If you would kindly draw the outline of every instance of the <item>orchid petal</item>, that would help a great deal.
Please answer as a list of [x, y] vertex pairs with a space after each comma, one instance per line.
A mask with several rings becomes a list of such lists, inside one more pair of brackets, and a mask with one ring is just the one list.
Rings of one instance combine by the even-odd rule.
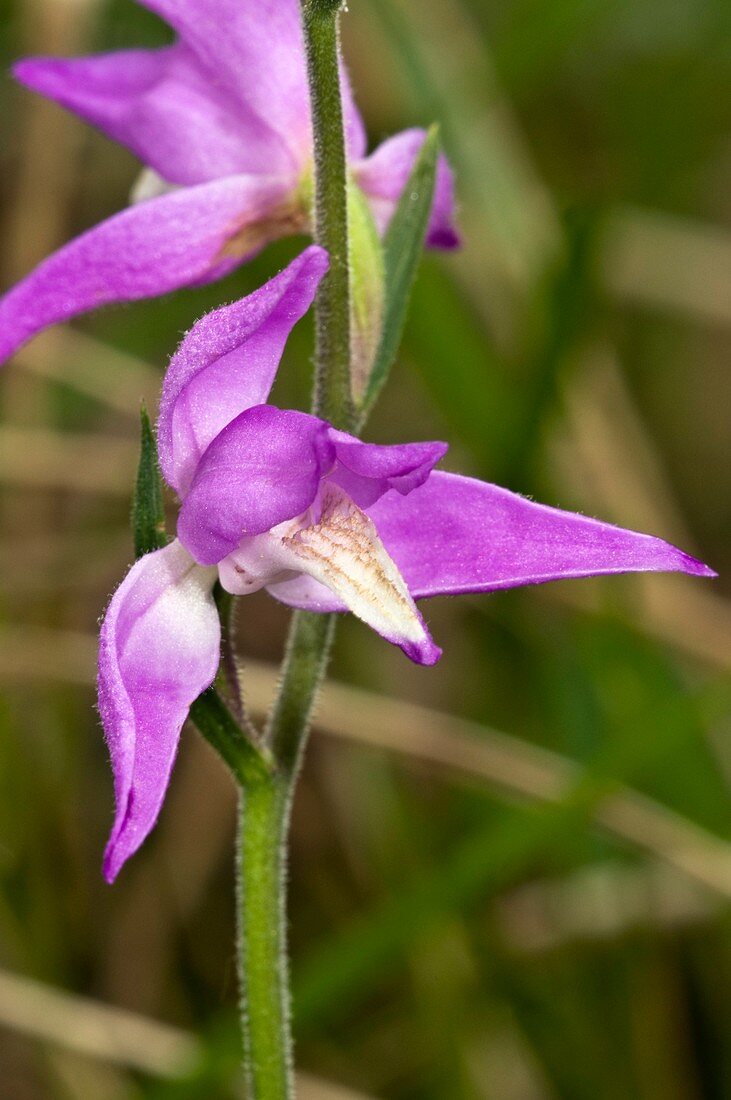
[[359, 507], [367, 508], [389, 490], [394, 489], [402, 495], [406, 495], [425, 481], [436, 463], [442, 458], [448, 449], [448, 445], [440, 442], [428, 442], [397, 445], [380, 445], [365, 443], [345, 433], [332, 431], [331, 438], [335, 444], [337, 464], [329, 479], [342, 487]]
[[[434, 643], [397, 567], [385, 548], [371, 519], [337, 486], [329, 483], [323, 494], [321, 515], [317, 521], [308, 525], [292, 524], [271, 532], [268, 545], [258, 553], [270, 562], [271, 574], [304, 573], [307, 579], [335, 595], [337, 609], [346, 608], [393, 644], [398, 645], [416, 664], [433, 665], [442, 653]], [[232, 556], [236, 572], [241, 572], [244, 586], [249, 579], [249, 560], [257, 564], [257, 555], [248, 554], [243, 569], [236, 569], [236, 555]], [[232, 591], [245, 592], [246, 587], [237, 587], [235, 573], [222, 572], [222, 583], [233, 582]], [[269, 585], [269, 591], [277, 595], [277, 581]]]
[[[298, 0], [181, 0], [143, 0], [144, 4], [168, 22], [194, 51], [207, 70], [217, 75], [250, 111], [268, 123], [282, 138], [298, 167], [305, 167], [311, 156], [310, 111], [300, 5]], [[346, 129], [352, 144], [351, 155], [362, 156], [362, 127], [343, 72]]]
[[[368, 157], [353, 165], [353, 173], [356, 181], [368, 198], [380, 234], [385, 233], [425, 139], [426, 131], [419, 129], [408, 129], [385, 141]], [[445, 156], [441, 154], [438, 161], [435, 191], [426, 242], [430, 247], [449, 250], [460, 246], [460, 238], [454, 224], [455, 205], [453, 172]]]
[[485, 592], [562, 579], [633, 572], [676, 571], [703, 576], [716, 575], [709, 568], [661, 539], [624, 529], [577, 514], [543, 506], [500, 487], [457, 475], [437, 472], [405, 499], [389, 493], [368, 510], [384, 544], [400, 569], [414, 598], [473, 592]]
[[162, 470], [167, 480], [182, 496], [188, 490], [201, 455], [219, 432], [246, 409], [267, 400], [289, 332], [311, 305], [318, 286], [328, 266], [327, 252], [316, 246], [311, 246], [265, 286], [242, 300], [206, 315], [187, 334], [172, 360], [164, 381], [158, 428], [158, 446]]
[[275, 234], [267, 225], [267, 217], [287, 198], [289, 181], [276, 177], [233, 176], [146, 201], [108, 219], [61, 248], [0, 299], [0, 363], [11, 355], [20, 345], [43, 328], [107, 304], [157, 296], [182, 287], [207, 283], [231, 271]]
[[266, 590], [278, 601], [292, 608], [322, 613], [344, 612], [349, 611], [346, 603], [331, 589], [311, 576], [304, 574], [267, 583]]
[[[434, 471], [423, 485], [405, 497], [390, 492], [367, 510], [382, 541], [398, 567], [415, 599], [448, 594], [487, 592], [562, 579], [633, 572], [675, 571], [708, 577], [716, 576], [713, 570], [663, 540], [624, 529], [577, 514], [540, 505], [500, 487], [457, 475]], [[331, 590], [307, 575], [285, 579], [268, 585], [268, 592], [288, 606], [325, 613], [347, 610], [345, 604]]]
[[190, 185], [238, 173], [292, 174], [292, 160], [281, 138], [259, 117], [250, 111], [211, 73], [207, 72], [191, 49], [182, 43], [156, 50], [128, 50], [76, 59], [30, 58], [15, 64], [13, 72], [23, 84], [69, 109], [127, 147], [168, 182]]
[[307, 511], [316, 499], [322, 478], [334, 463], [334, 447], [330, 441], [328, 424], [307, 414], [260, 404], [244, 412], [219, 433], [202, 456], [179, 516], [178, 533], [182, 542], [201, 565], [215, 564], [234, 551], [243, 537], [260, 534]]
[[111, 757], [115, 783], [116, 817], [105, 855], [104, 870], [107, 881], [113, 881], [125, 861], [138, 849], [154, 826], [165, 794], [183, 724], [193, 700], [213, 682], [219, 661], [220, 631], [218, 615], [211, 594], [217, 572], [199, 568], [177, 541], [138, 560], [113, 597], [101, 628], [99, 664], [99, 707]]

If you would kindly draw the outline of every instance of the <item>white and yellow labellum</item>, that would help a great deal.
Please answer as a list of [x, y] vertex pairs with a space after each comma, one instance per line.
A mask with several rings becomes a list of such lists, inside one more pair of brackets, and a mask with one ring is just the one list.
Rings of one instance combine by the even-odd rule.
[[432, 644], [401, 573], [385, 548], [371, 519], [337, 486], [330, 484], [325, 489], [319, 521], [309, 526], [299, 526], [286, 535], [280, 527], [281, 549], [277, 556], [283, 568], [307, 574], [328, 588], [358, 617], [385, 637], [400, 644], [410, 644], [418, 648]]

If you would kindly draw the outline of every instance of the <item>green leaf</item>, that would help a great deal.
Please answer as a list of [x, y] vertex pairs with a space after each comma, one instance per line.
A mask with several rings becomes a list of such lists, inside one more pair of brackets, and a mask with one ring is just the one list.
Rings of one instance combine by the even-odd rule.
[[136, 559], [168, 544], [166, 529], [162, 480], [157, 459], [157, 451], [155, 435], [144, 402], [140, 410], [141, 429], [140, 446], [140, 456], [133, 500], [131, 518], [134, 540]]
[[381, 338], [361, 408], [362, 419], [369, 412], [385, 382], [395, 358], [403, 330], [408, 305], [427, 231], [435, 187], [439, 148], [438, 127], [433, 126], [429, 131], [402, 194], [384, 239], [385, 277], [386, 281], [386, 304]]

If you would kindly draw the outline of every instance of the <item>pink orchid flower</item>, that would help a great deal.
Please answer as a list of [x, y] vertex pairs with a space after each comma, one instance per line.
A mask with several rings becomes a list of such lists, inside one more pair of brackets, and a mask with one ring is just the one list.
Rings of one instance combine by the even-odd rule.
[[158, 449], [162, 472], [182, 501], [176, 541], [138, 560], [112, 598], [101, 630], [98, 700], [115, 773], [116, 817], [105, 860], [105, 873], [110, 882], [147, 836], [157, 819], [189, 706], [214, 680], [219, 661], [220, 627], [212, 592], [217, 579], [230, 594], [243, 595], [264, 587], [280, 602], [318, 612], [351, 611], [419, 664], [432, 665], [441, 655], [414, 601], [433, 596], [485, 592], [565, 578], [639, 571], [676, 571], [712, 577], [712, 570], [664, 541], [535, 503], [495, 485], [433, 469], [448, 448], [438, 441], [385, 446], [363, 442], [310, 415], [266, 404], [289, 331], [308, 309], [328, 265], [326, 252], [313, 245], [262, 289], [201, 319], [185, 337], [165, 377], [158, 429]]
[[[226, 275], [271, 241], [292, 234], [309, 232], [312, 183], [312, 133], [299, 0], [140, 0], [168, 22], [179, 36], [173, 45], [159, 49], [133, 49], [79, 59], [28, 59], [15, 64], [14, 74], [22, 83], [69, 109], [127, 147], [147, 166], [134, 192], [135, 203], [64, 246], [0, 299], [0, 362], [41, 329], [104, 305], [158, 296], [183, 287], [205, 284]], [[342, 84], [350, 174], [367, 197], [380, 232], [388, 224], [426, 135], [414, 128], [389, 139], [367, 158], [365, 132], [343, 69]], [[427, 243], [438, 248], [455, 248], [459, 241], [453, 224], [454, 204], [452, 172], [441, 157]]]

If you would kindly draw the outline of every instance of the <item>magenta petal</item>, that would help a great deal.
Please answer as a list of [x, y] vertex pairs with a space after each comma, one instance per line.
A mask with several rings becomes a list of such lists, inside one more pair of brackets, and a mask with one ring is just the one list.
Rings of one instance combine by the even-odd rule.
[[225, 249], [232, 238], [250, 224], [266, 218], [267, 212], [287, 197], [288, 181], [272, 177], [236, 176], [178, 191], [138, 204], [91, 229], [50, 256], [0, 300], [0, 362], [8, 358], [25, 341], [44, 328], [106, 304], [157, 296], [185, 286], [201, 284], [219, 277], [237, 267], [244, 258], [236, 248]]
[[329, 588], [305, 574], [282, 581], [278, 581], [267, 586], [267, 591], [276, 599], [290, 607], [322, 613], [339, 612], [344, 612], [348, 610], [347, 606]]
[[328, 267], [327, 252], [312, 245], [267, 284], [244, 299], [206, 315], [187, 334], [173, 358], [164, 381], [158, 428], [158, 448], [164, 476], [181, 496], [187, 492], [200, 456], [219, 432], [245, 409], [266, 402], [289, 332], [311, 305], [319, 283]]
[[181, 43], [158, 50], [129, 50], [77, 59], [30, 58], [15, 64], [13, 72], [22, 83], [81, 116], [127, 147], [169, 182], [188, 185], [238, 173], [290, 174], [292, 170], [291, 156], [279, 136], [206, 71], [190, 48]]
[[437, 472], [406, 498], [389, 493], [368, 510], [384, 544], [400, 569], [414, 598], [472, 592], [484, 592], [561, 579], [632, 572], [675, 571], [713, 577], [712, 570], [663, 540], [603, 523], [585, 516], [540, 505], [500, 487], [456, 475]]
[[213, 565], [234, 551], [243, 537], [262, 533], [306, 511], [316, 498], [322, 477], [334, 463], [334, 452], [327, 423], [307, 414], [261, 404], [242, 413], [216, 437], [202, 456], [179, 516], [178, 533], [181, 541], [201, 565]]
[[[382, 143], [370, 156], [352, 167], [357, 182], [369, 200], [379, 232], [383, 234], [388, 226], [427, 133], [420, 129], [410, 129], [400, 133]], [[432, 248], [453, 249], [460, 245], [460, 238], [454, 224], [455, 214], [454, 179], [451, 167], [444, 155], [439, 156], [435, 192], [426, 243]]]
[[[240, 102], [277, 132], [286, 144], [297, 167], [304, 168], [312, 155], [309, 102], [299, 0], [145, 0], [145, 5], [166, 20], [195, 52], [204, 66], [238, 96]], [[346, 126], [354, 156], [361, 155], [363, 142], [362, 127], [343, 73]]]
[[335, 444], [337, 464], [329, 479], [340, 486], [359, 507], [368, 508], [387, 491], [393, 489], [405, 496], [425, 481], [436, 463], [442, 458], [448, 449], [448, 445], [440, 442], [429, 442], [394, 445], [380, 445], [365, 443], [345, 433], [332, 431], [330, 436]]
[[104, 874], [111, 883], [126, 860], [139, 848], [155, 824], [167, 787], [181, 730], [193, 700], [214, 680], [219, 660], [220, 631], [218, 615], [211, 594], [216, 572], [199, 568], [177, 541], [143, 558], [134, 565], [112, 598], [101, 629], [99, 661], [99, 706], [114, 773], [116, 815], [104, 862]]

